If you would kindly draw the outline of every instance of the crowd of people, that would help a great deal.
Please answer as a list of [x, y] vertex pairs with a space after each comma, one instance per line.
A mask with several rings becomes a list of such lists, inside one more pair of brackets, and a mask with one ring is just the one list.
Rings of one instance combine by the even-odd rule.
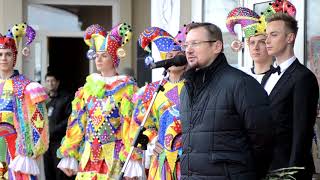
[[[151, 54], [150, 44], [154, 44], [160, 53], [160, 60], [166, 61], [182, 55], [187, 61], [181, 65], [165, 66], [163, 79], [138, 87], [133, 77], [118, 74], [118, 66], [126, 54], [123, 47], [128, 43], [133, 35], [131, 26], [126, 23], [120, 23], [108, 31], [96, 23], [85, 30], [84, 41], [89, 48], [87, 58], [94, 61], [98, 72], [88, 75], [85, 83], [73, 96], [59, 88], [61, 77], [53, 71], [47, 73], [45, 79], [45, 87], [29, 79], [14, 69], [21, 39], [26, 38], [26, 46], [30, 45], [36, 36], [35, 30], [25, 23], [17, 24], [10, 29], [6, 35], [0, 35], [0, 177], [12, 180], [35, 180], [40, 173], [37, 162], [40, 156], [44, 156], [46, 179], [58, 180], [66, 179], [89, 180], [119, 179], [134, 180], [140, 179], [157, 180], [210, 179], [249, 180], [294, 178], [298, 180], [311, 180], [315, 170], [313, 161], [311, 148], [314, 135], [313, 128], [316, 119], [319, 89], [315, 75], [296, 58], [293, 50], [298, 30], [295, 6], [288, 1], [274, 0], [261, 15], [245, 7], [234, 8], [229, 14], [226, 20], [226, 25], [231, 34], [235, 34], [234, 26], [240, 23], [254, 66], [247, 69], [237, 69], [229, 65], [224, 52], [224, 43], [221, 28], [212, 23], [194, 22], [183, 26], [175, 36], [158, 27], [148, 27], [139, 35], [138, 42], [143, 49]], [[146, 65], [154, 63], [152, 57], [146, 57]]]

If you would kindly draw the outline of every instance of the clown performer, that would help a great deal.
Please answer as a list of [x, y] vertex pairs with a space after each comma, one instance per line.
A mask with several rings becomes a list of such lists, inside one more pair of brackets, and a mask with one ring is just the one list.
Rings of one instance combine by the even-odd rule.
[[[249, 52], [252, 59], [254, 63], [254, 67], [246, 68], [240, 69], [242, 70], [256, 79], [260, 84], [263, 77], [269, 70], [273, 62], [272, 56], [269, 56], [267, 53], [265, 41], [266, 40], [265, 29], [266, 28], [265, 15], [260, 16], [252, 10], [245, 7], [237, 7], [230, 12], [227, 18], [227, 27], [231, 34], [236, 35], [234, 31], [234, 27], [236, 24], [240, 24], [244, 33], [247, 44], [249, 48]], [[238, 46], [241, 48], [234, 48], [235, 43], [238, 43], [238, 40], [233, 41], [231, 46], [235, 51], [239, 51], [242, 47], [242, 45]]]
[[[47, 98], [44, 87], [37, 83], [31, 81], [14, 69], [16, 62], [19, 47], [19, 43], [22, 39], [26, 38], [26, 45], [30, 45], [35, 38], [36, 34], [35, 30], [24, 22], [13, 26], [4, 37], [0, 33], [0, 161], [4, 164], [8, 164], [9, 170], [4, 177], [11, 180], [32, 180], [36, 179], [40, 172], [36, 159], [43, 154], [48, 149], [48, 120], [45, 102]], [[23, 50], [24, 55], [28, 54], [29, 50], [26, 46]]]
[[[164, 91], [158, 93], [150, 112], [145, 125], [146, 129], [143, 133], [144, 135], [149, 141], [145, 155], [145, 165], [146, 169], [149, 169], [148, 178], [150, 180], [163, 180], [180, 179], [180, 169], [179, 156], [182, 152], [181, 139], [181, 126], [179, 114], [179, 95], [184, 83], [181, 77], [185, 70], [186, 65], [182, 66], [172, 66], [167, 69], [168, 74], [161, 83], [161, 81], [150, 83], [140, 89], [135, 95], [135, 101], [136, 105], [134, 111], [129, 134], [133, 136], [143, 120], [146, 111], [150, 105], [151, 100], [156, 90], [160, 83], [164, 87]], [[181, 44], [184, 42], [186, 34], [186, 25], [179, 32], [177, 36], [174, 38], [164, 30], [157, 27], [149, 27], [139, 36], [139, 43], [142, 48], [151, 53], [149, 46], [152, 42], [157, 46], [160, 53], [161, 60], [173, 58], [177, 55], [185, 55], [181, 48]], [[150, 64], [150, 57], [146, 57], [146, 64]]]
[[[266, 10], [262, 12], [260, 16], [255, 12], [245, 7], [238, 7], [229, 12], [226, 22], [227, 28], [231, 34], [236, 35], [234, 28], [235, 24], [240, 24], [244, 33], [245, 38], [248, 46], [250, 55], [254, 63], [254, 66], [250, 68], [246, 68], [242, 69], [242, 70], [256, 79], [260, 83], [264, 86], [266, 81], [261, 82], [265, 74], [275, 70], [272, 68], [273, 60], [272, 56], [268, 55], [266, 47], [266, 33], [267, 19], [272, 15], [278, 12], [283, 12], [287, 11], [291, 16], [295, 16], [296, 11], [293, 5], [288, 1], [286, 6], [276, 6], [275, 3], [270, 3]], [[241, 49], [235, 48], [234, 45], [240, 43], [236, 40], [230, 45], [237, 51]], [[242, 47], [240, 44], [236, 47]], [[269, 70], [271, 66], [271, 71]]]
[[120, 62], [120, 58], [125, 57], [125, 51], [121, 48], [131, 39], [132, 31], [130, 25], [123, 23], [114, 27], [108, 33], [100, 25], [91, 25], [85, 30], [84, 41], [90, 48], [87, 55], [89, 59], [94, 59], [98, 73], [93, 73], [87, 77], [85, 85], [78, 90], [72, 103], [72, 112], [69, 118], [66, 134], [61, 143], [60, 147], [57, 151], [57, 155], [61, 160], [58, 166], [67, 176], [76, 175], [76, 180], [111, 179], [117, 179], [122, 168], [121, 153], [123, 146], [123, 134], [122, 132], [123, 124], [131, 119], [133, 107], [132, 96], [136, 89], [135, 83], [131, 77], [118, 75], [117, 68]]

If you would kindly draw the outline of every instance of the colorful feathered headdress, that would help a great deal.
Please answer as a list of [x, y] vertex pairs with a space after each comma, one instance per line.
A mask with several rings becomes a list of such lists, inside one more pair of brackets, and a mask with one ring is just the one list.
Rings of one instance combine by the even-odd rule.
[[122, 23], [112, 28], [110, 32], [106, 32], [104, 28], [99, 25], [95, 24], [88, 27], [85, 32], [84, 39], [85, 43], [90, 47], [90, 49], [87, 54], [88, 59], [94, 59], [95, 53], [99, 51], [103, 51], [108, 52], [112, 58], [115, 67], [118, 67], [120, 62], [120, 58], [126, 57], [126, 53], [122, 47], [123, 46], [131, 39], [132, 35], [132, 31], [131, 26], [125, 23]]
[[30, 26], [25, 23], [19, 23], [21, 24], [16, 24], [11, 28], [9, 29], [7, 34], [4, 36], [0, 34], [0, 48], [3, 49], [10, 49], [13, 51], [14, 57], [14, 66], [16, 63], [16, 59], [19, 47], [19, 45], [22, 39], [24, 38], [26, 39], [25, 48], [24, 47], [22, 53], [27, 56], [29, 53], [29, 48], [26, 46], [28, 46], [32, 43], [36, 36], [36, 33], [34, 29]]
[[288, 13], [289, 15], [294, 17], [296, 13], [296, 9], [294, 5], [288, 1], [286, 0], [277, 0], [275, 1], [269, 4], [269, 5], [266, 10], [262, 12], [260, 17], [256, 12], [255, 12], [250, 9], [243, 7], [238, 7], [232, 10], [229, 14], [226, 21], [226, 25], [229, 32], [235, 35], [234, 27], [236, 24], [240, 24], [245, 35], [245, 38], [248, 38], [252, 36], [263, 34], [265, 34], [267, 22], [265, 21], [269, 18], [274, 14], [279, 12]]

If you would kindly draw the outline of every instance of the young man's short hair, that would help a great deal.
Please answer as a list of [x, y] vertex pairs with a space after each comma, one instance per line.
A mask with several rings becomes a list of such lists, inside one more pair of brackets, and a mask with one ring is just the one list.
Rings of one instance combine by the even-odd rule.
[[51, 72], [47, 72], [46, 76], [45, 74], [45, 79], [48, 77], [53, 77], [57, 80], [60, 80], [60, 77], [55, 73]]
[[296, 35], [298, 31], [298, 25], [297, 20], [293, 17], [289, 15], [286, 13], [277, 13], [273, 15], [268, 19], [267, 20], [268, 23], [275, 21], [284, 21], [285, 25], [287, 29], [290, 33], [294, 33]]

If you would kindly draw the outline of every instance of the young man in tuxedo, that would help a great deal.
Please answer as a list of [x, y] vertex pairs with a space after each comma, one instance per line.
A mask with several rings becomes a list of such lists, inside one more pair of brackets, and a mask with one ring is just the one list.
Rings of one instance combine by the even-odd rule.
[[294, 18], [285, 13], [277, 13], [268, 19], [266, 31], [267, 34], [266, 45], [268, 53], [276, 58], [275, 67], [273, 71], [270, 75], [265, 85], [265, 89], [269, 95], [271, 109], [273, 117], [275, 138], [274, 150], [272, 163], [270, 169], [273, 170], [281, 168], [296, 167], [302, 167], [305, 168], [294, 175], [297, 180], [310, 180], [314, 171], [314, 166], [311, 152], [311, 148], [313, 135], [313, 128], [317, 113], [317, 104], [319, 93], [319, 89], [315, 75], [310, 70], [300, 63], [294, 54], [294, 45], [298, 29], [297, 22]]

